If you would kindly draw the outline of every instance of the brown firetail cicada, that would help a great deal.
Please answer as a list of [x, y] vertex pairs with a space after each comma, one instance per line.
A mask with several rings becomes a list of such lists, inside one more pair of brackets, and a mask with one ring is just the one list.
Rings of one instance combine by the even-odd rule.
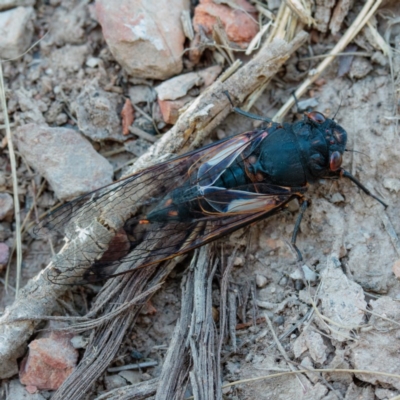
[[[91, 234], [91, 214], [111, 204], [116, 208], [124, 208], [130, 211], [121, 231], [126, 239], [123, 246], [110, 247], [105, 251], [104, 247], [109, 245], [101, 236], [96, 237], [100, 255], [91, 254], [91, 259], [96, 260], [86, 272], [82, 273], [83, 265], [88, 260], [78, 257], [69, 260], [68, 277], [75, 272], [80, 282], [107, 278], [115, 275], [116, 266], [128, 262], [133, 263], [129, 271], [169, 259], [190, 251], [258, 220], [266, 218], [280, 211], [294, 198], [298, 198], [302, 204], [292, 239], [292, 244], [300, 261], [302, 255], [295, 245], [296, 237], [301, 218], [308, 204], [304, 196], [308, 184], [323, 178], [331, 179], [345, 177], [351, 180], [367, 194], [373, 197], [386, 207], [385, 203], [371, 193], [354, 177], [341, 167], [348, 134], [339, 124], [318, 112], [305, 113], [303, 120], [293, 123], [276, 123], [264, 118], [252, 115], [235, 108], [236, 112], [264, 121], [260, 128], [228, 138], [148, 168], [108, 186], [82, 196], [60, 207], [48, 215], [37, 228], [39, 232], [46, 228], [64, 233], [67, 238]], [[66, 273], [58, 269], [56, 263], [48, 278], [56, 283], [64, 283]], [[81, 215], [86, 215], [82, 223]], [[96, 253], [96, 249], [89, 251]]]

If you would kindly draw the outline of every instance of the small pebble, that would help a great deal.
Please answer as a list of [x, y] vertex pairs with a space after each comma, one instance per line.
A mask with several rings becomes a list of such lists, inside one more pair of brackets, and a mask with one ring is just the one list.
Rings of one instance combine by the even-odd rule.
[[[230, 386], [227, 387], [222, 389], [222, 393], [225, 395], [227, 395], [232, 391], [232, 387]], [[231, 382], [224, 381], [222, 386], [229, 384]]]
[[283, 316], [279, 315], [277, 316], [273, 319], [273, 322], [278, 326], [280, 326], [284, 324], [285, 320]]
[[305, 111], [309, 109], [313, 109], [317, 107], [319, 103], [318, 102], [316, 98], [311, 98], [299, 101], [298, 100], [297, 106], [300, 112], [303, 111]]
[[143, 354], [138, 351], [134, 349], [131, 352], [132, 359], [133, 357], [134, 359], [139, 360], [144, 358]]
[[70, 341], [72, 345], [75, 349], [86, 348], [86, 347], [88, 343], [88, 339], [80, 335], [76, 335], [78, 336], [74, 336]]
[[142, 376], [142, 381], [146, 381], [151, 379], [153, 378], [151, 374], [147, 373], [143, 373]]
[[284, 276], [280, 279], [279, 284], [279, 285], [284, 287], [285, 286], [288, 284], [288, 277], [286, 276]]
[[257, 19], [256, 9], [247, 1], [235, 2], [231, 3], [236, 7], [240, 8], [243, 12], [238, 12], [233, 8], [229, 8], [230, 2], [226, 2], [226, 4], [216, 4], [221, 2], [202, 1], [195, 8], [193, 20], [193, 28], [198, 36], [201, 31], [203, 36], [205, 34], [211, 36], [213, 29], [216, 25], [219, 19], [221, 26], [225, 31], [228, 39], [243, 48], [252, 40], [259, 30]]
[[89, 68], [94, 68], [98, 66], [100, 61], [100, 59], [95, 57], [91, 57], [89, 58], [88, 58], [86, 62], [86, 66], [91, 67]]
[[131, 384], [136, 384], [141, 382], [141, 379], [142, 373], [138, 371], [126, 370], [124, 371], [119, 372], [119, 375], [125, 379], [125, 380]]
[[[392, 267], [392, 270], [394, 274], [396, 277], [396, 278], [400, 279], [400, 259], [399, 259], [395, 261]], [[0, 259], [0, 263], [1, 265], [1, 261]]]
[[294, 286], [295, 286], [295, 290], [298, 291], [302, 290], [304, 287], [305, 286], [303, 281], [301, 280], [296, 280]]
[[268, 281], [266, 277], [260, 274], [257, 274], [256, 277], [256, 283], [257, 287], [262, 288], [263, 288], [267, 285]]
[[310, 282], [313, 282], [317, 280], [317, 274], [306, 265], [301, 266], [302, 270], [302, 271], [298, 268], [294, 269], [296, 270], [289, 276], [294, 280], [300, 280], [305, 279]]
[[19, 372], [20, 382], [25, 385], [34, 386], [40, 389], [45, 389], [54, 390], [58, 389], [73, 371], [76, 366], [78, 359], [78, 352], [71, 344], [67, 334], [53, 331], [55, 332], [48, 333], [51, 337], [38, 338], [29, 343], [29, 351], [21, 363]]
[[383, 186], [387, 189], [392, 192], [400, 192], [400, 179], [390, 178], [385, 178], [383, 181]]
[[331, 202], [334, 203], [339, 203], [344, 202], [345, 199], [344, 198], [340, 193], [334, 193], [331, 197]]
[[235, 267], [239, 267], [243, 266], [243, 259], [240, 257], [235, 257], [234, 264]]
[[108, 391], [124, 386], [126, 386], [126, 381], [122, 376], [116, 375], [107, 375], [109, 376], [105, 376], [104, 381], [105, 386]]
[[113, 175], [113, 167], [107, 160], [95, 151], [91, 143], [84, 138], [80, 133], [72, 129], [52, 127], [36, 124], [27, 124], [15, 129], [15, 136], [18, 149], [28, 164], [34, 168], [46, 178], [59, 199], [69, 199], [111, 183]]

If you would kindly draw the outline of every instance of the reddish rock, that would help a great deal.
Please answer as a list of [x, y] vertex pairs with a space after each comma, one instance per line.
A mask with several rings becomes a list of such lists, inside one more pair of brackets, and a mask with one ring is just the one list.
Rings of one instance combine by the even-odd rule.
[[189, 94], [192, 89], [199, 88], [200, 93], [207, 87], [212, 84], [221, 72], [222, 68], [219, 66], [214, 66], [200, 71], [187, 73], [170, 79], [164, 82], [155, 88], [158, 96], [158, 101], [164, 122], [170, 124], [174, 124], [177, 120], [179, 116], [179, 110], [187, 103], [195, 98]]
[[23, 360], [20, 367], [20, 379], [21, 383], [28, 386], [31, 391], [35, 388], [41, 389], [54, 390], [58, 389], [71, 373], [76, 365], [78, 357], [78, 351], [71, 345], [70, 340], [71, 335], [68, 335], [57, 332], [52, 332], [49, 337], [36, 339], [29, 344], [29, 353]]
[[155, 315], [157, 312], [157, 310], [152, 303], [150, 299], [146, 304], [142, 313], [146, 315]]
[[128, 135], [130, 131], [129, 132], [129, 127], [131, 126], [134, 121], [134, 110], [132, 105], [130, 99], [126, 99], [123, 108], [121, 112], [122, 124], [122, 131], [123, 135]]
[[217, 18], [220, 19], [225, 30], [229, 40], [245, 48], [258, 32], [259, 28], [257, 21], [257, 16], [256, 9], [249, 3], [245, 0], [235, 0], [236, 7], [232, 8], [224, 4], [216, 4], [211, 0], [200, 0], [200, 4], [196, 7], [193, 22], [195, 32], [198, 33], [202, 30], [207, 34], [211, 34], [214, 26], [217, 22]]
[[182, 98], [177, 100], [158, 100], [158, 101], [164, 122], [168, 124], [175, 124], [179, 117], [179, 111], [185, 104], [193, 99], [191, 96], [186, 96]]
[[102, 0], [96, 0], [96, 7], [97, 17], [102, 27], [104, 37], [114, 57], [130, 75], [137, 77], [163, 80], [181, 72], [183, 67], [182, 60], [185, 38], [180, 18], [183, 11], [189, 11], [189, 0], [161, 0], [157, 1], [135, 0], [120, 0], [116, 1]]

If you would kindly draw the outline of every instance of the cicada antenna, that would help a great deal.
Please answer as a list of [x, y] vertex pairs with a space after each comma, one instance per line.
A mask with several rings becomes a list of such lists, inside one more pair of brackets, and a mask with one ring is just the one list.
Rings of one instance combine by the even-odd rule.
[[364, 156], [368, 157], [370, 160], [371, 158], [368, 154], [352, 149], [346, 149], [343, 151], [349, 152], [353, 152], [361, 154]]
[[340, 110], [342, 104], [342, 100], [343, 100], [341, 96], [339, 106], [337, 110], [332, 119], [333, 120], [335, 120], [336, 116]]
[[389, 206], [382, 200], [378, 197], [372, 193], [357, 179], [350, 173], [343, 169], [340, 172], [341, 176], [348, 178], [350, 180], [360, 188], [364, 193], [378, 201], [379, 203], [383, 205], [385, 209]]

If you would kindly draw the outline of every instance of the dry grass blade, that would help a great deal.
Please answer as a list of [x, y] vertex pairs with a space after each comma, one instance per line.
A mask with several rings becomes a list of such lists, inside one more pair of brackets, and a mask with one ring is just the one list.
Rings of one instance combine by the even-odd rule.
[[153, 380], [145, 381], [133, 386], [131, 385], [115, 389], [111, 391], [98, 396], [95, 400], [130, 400], [132, 399], [139, 400], [151, 398], [156, 392], [159, 383], [159, 379], [151, 379]]
[[[312, 22], [310, 10], [296, 0], [291, 2], [291, 6], [290, 8], [287, 2], [282, 2], [277, 15], [273, 22], [271, 31], [264, 42], [262, 47], [264, 48], [269, 45], [275, 39], [283, 39], [290, 42], [302, 28]], [[248, 98], [242, 106], [242, 110], [249, 111], [267, 87], [269, 83], [269, 79], [264, 79], [260, 84], [258, 88]], [[257, 10], [268, 18], [272, 19], [274, 17], [267, 10], [259, 5], [257, 5]], [[272, 20], [259, 31], [259, 35], [262, 36], [269, 27]], [[255, 44], [252, 42], [248, 48], [249, 53]], [[255, 40], [257, 38], [258, 34], [254, 39]]]
[[370, 21], [368, 21], [367, 24], [369, 30], [373, 37], [375, 41], [379, 46], [382, 52], [385, 56], [388, 56], [390, 51], [389, 49], [389, 45], [388, 44], [380, 34], [376, 28], [372, 25]]
[[272, 25], [272, 21], [269, 21], [268, 23], [264, 25], [250, 43], [247, 48], [245, 52], [246, 55], [250, 55], [255, 49], [258, 49], [259, 45], [261, 42], [262, 38]]
[[[287, 363], [289, 367], [292, 371], [296, 371], [296, 369], [292, 364], [286, 352], [278, 338], [275, 332], [272, 322], [269, 317], [267, 313], [264, 313], [264, 317], [266, 321], [275, 343], [280, 353]], [[304, 391], [304, 387], [300, 379], [299, 382], [300, 384]]]
[[396, 232], [392, 223], [389, 218], [385, 212], [381, 212], [381, 218], [385, 228], [399, 257], [400, 257], [400, 240]]
[[[3, 113], [3, 117], [5, 122], [5, 127], [11, 167], [12, 174], [14, 202], [14, 206], [16, 241], [17, 258], [16, 289], [16, 298], [19, 292], [22, 260], [22, 248], [21, 229], [20, 208], [18, 192], [18, 180], [17, 175], [16, 160], [13, 146], [12, 137], [8, 115], [7, 108], [3, 75], [2, 63], [0, 61], [0, 100]], [[7, 269], [6, 284], [6, 288], [8, 285], [9, 269]]]
[[286, 3], [289, 8], [293, 11], [303, 24], [309, 26], [314, 23], [314, 21], [311, 15], [311, 4], [306, 2], [304, 4], [299, 0], [287, 0]]
[[[299, 98], [302, 96], [310, 85], [317, 80], [321, 73], [326, 69], [336, 56], [337, 54], [342, 52], [345, 48], [359, 32], [364, 27], [380, 5], [383, 0], [369, 0], [365, 5], [352, 24], [329, 54], [329, 56], [322, 61], [316, 69], [312, 71], [312, 75], [305, 80], [295, 92], [295, 96]], [[294, 105], [295, 101], [292, 96], [281, 108], [274, 117], [273, 120], [280, 122], [292, 106]]]
[[189, 11], [182, 11], [181, 17], [181, 21], [182, 25], [185, 35], [189, 40], [193, 40], [194, 38], [194, 32], [190, 15]]

